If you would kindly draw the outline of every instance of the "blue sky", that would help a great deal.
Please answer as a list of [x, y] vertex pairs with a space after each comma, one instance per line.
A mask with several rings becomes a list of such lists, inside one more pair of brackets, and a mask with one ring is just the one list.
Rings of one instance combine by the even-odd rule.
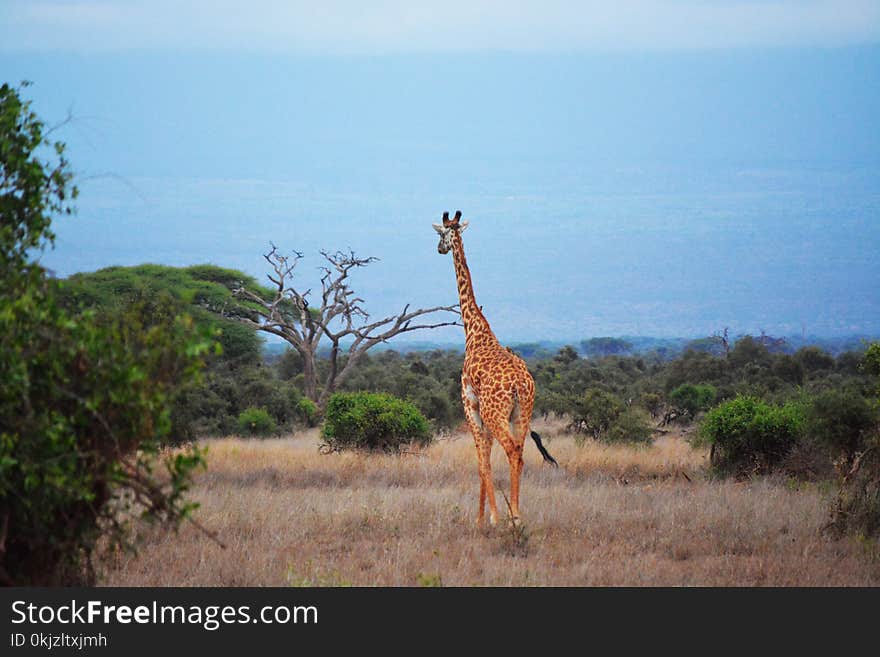
[[[729, 326], [733, 331], [834, 334], [880, 332], [880, 124], [880, 2], [701, 1], [369, 3], [299, 3], [36, 1], [5, 0], [0, 6], [0, 78], [31, 81], [35, 106], [51, 123], [71, 111], [76, 119], [63, 129], [82, 189], [77, 217], [58, 222], [58, 245], [44, 260], [62, 275], [114, 264], [215, 262], [263, 276], [261, 253], [269, 241], [309, 253], [301, 272], [312, 278], [319, 248], [349, 248], [382, 258], [357, 280], [376, 315], [413, 303], [448, 303], [455, 295], [451, 261], [439, 257], [430, 224], [445, 210], [462, 209], [472, 222], [465, 239], [479, 302], [503, 340], [574, 339], [604, 334], [701, 335]], [[455, 341], [457, 333], [431, 336]]]
[[73, 50], [110, 52], [136, 49], [319, 53], [359, 53], [513, 51], [670, 51], [771, 46], [837, 46], [876, 42], [880, 28], [880, 5], [870, 0], [619, 0], [612, 3], [602, 0], [447, 0], [443, 2], [414, 2], [391, 0], [365, 3], [357, 0], [337, 1], [255, 0], [245, 3], [233, 0], [3, 0], [6, 29], [0, 48], [9, 51]]

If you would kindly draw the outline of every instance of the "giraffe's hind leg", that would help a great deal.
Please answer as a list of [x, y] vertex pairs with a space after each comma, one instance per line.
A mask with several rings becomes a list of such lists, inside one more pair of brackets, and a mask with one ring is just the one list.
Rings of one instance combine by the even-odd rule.
[[505, 451], [510, 467], [510, 497], [509, 501], [510, 507], [511, 522], [516, 526], [519, 522], [519, 498], [520, 480], [523, 467], [523, 440], [516, 440], [516, 434], [511, 431], [511, 419], [510, 414], [501, 414], [497, 416], [483, 418], [484, 422], [494, 438], [501, 444]]
[[519, 519], [518, 509], [519, 495], [519, 487], [523, 466], [523, 457], [524, 445], [530, 429], [532, 405], [527, 397], [522, 402], [519, 397], [515, 401], [509, 421], [510, 432], [514, 447], [508, 454], [511, 471], [511, 498], [516, 500], [516, 510], [513, 520], [515, 525]]
[[484, 430], [477, 447], [479, 455], [480, 477], [481, 482], [480, 489], [480, 499], [478, 520], [478, 524], [482, 524], [485, 501], [488, 500], [489, 510], [489, 519], [490, 525], [495, 526], [497, 523], [497, 510], [495, 493], [491, 469], [491, 452], [493, 444], [491, 435]]

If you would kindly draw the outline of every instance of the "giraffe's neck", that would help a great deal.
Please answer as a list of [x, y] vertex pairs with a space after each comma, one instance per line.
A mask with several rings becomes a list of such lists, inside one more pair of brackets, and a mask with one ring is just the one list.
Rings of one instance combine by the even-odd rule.
[[498, 342], [489, 324], [475, 300], [471, 277], [464, 252], [461, 235], [456, 231], [453, 238], [453, 258], [456, 274], [462, 320], [464, 325], [466, 342], [466, 350], [470, 350], [479, 343], [488, 342]]

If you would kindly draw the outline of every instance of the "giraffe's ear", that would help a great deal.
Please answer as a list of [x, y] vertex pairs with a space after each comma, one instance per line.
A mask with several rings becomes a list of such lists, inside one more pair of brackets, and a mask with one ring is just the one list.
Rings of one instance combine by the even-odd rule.
[[433, 228], [434, 228], [437, 233], [442, 235], [444, 232], [444, 227], [441, 225], [432, 223]]
[[459, 232], [463, 232], [468, 226], [469, 224], [469, 220], [465, 220], [460, 223], [459, 230]]

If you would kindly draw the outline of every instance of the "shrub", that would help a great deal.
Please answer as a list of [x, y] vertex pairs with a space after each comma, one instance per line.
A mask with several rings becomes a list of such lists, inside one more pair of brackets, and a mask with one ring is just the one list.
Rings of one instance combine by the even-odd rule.
[[193, 469], [203, 464], [202, 453], [193, 446], [167, 453], [161, 449], [173, 432], [171, 405], [182, 386], [196, 379], [212, 341], [164, 298], [150, 307], [137, 302], [123, 312], [103, 316], [67, 310], [59, 300], [58, 285], [34, 259], [54, 241], [50, 226], [53, 216], [73, 212], [69, 202], [76, 194], [62, 144], [47, 141], [45, 127], [16, 89], [0, 85], [0, 382], [0, 585], [65, 585], [93, 583], [92, 560], [98, 545], [130, 544], [126, 523], [135, 516], [175, 526], [195, 508], [185, 497]]
[[856, 457], [841, 483], [838, 495], [831, 509], [831, 519], [826, 528], [837, 534], [850, 533], [870, 537], [880, 534], [880, 443], [875, 438], [867, 446], [866, 450]]
[[240, 413], [238, 417], [238, 424], [239, 432], [244, 435], [248, 435], [269, 436], [275, 432], [277, 426], [273, 417], [269, 414], [265, 408], [250, 407]]
[[784, 353], [776, 358], [771, 368], [772, 374], [776, 377], [787, 383], [794, 385], [802, 385], [804, 381], [804, 369], [801, 361], [792, 356]]
[[311, 400], [303, 396], [296, 404], [296, 412], [301, 421], [310, 427], [316, 426], [320, 413], [317, 405]]
[[651, 442], [653, 434], [653, 429], [646, 412], [636, 408], [628, 407], [615, 420], [603, 438], [606, 442], [621, 442], [641, 444], [647, 444]]
[[[880, 534], [880, 438], [875, 434], [864, 440], [863, 449], [853, 460], [841, 482], [839, 492], [831, 511], [831, 520], [827, 528], [838, 534], [853, 533], [868, 537]], [[874, 342], [866, 351], [862, 367], [867, 374], [880, 375], [880, 343]]]
[[861, 395], [851, 390], [828, 390], [813, 398], [808, 406], [806, 417], [807, 421], [806, 428], [808, 436], [830, 449], [835, 456], [844, 458], [844, 469], [848, 470], [857, 452], [863, 450], [867, 438], [876, 425], [876, 413], [871, 403]]
[[[873, 342], [868, 348], [865, 353], [861, 368], [867, 373], [880, 377], [880, 342]], [[879, 396], [880, 394], [880, 380], [878, 380], [878, 386], [877, 390]]]
[[447, 393], [436, 384], [408, 398], [425, 416], [431, 420], [436, 427], [451, 427], [458, 418], [452, 403], [449, 398]]
[[560, 417], [570, 412], [573, 405], [573, 401], [569, 396], [554, 392], [549, 392], [541, 388], [537, 389], [534, 405], [534, 412], [545, 419], [552, 414]]
[[623, 406], [616, 396], [598, 388], [593, 388], [586, 391], [584, 395], [574, 403], [571, 426], [577, 433], [589, 435], [597, 440], [602, 438], [621, 414], [623, 410]]
[[789, 403], [782, 406], [774, 406], [752, 396], [739, 396], [712, 409], [705, 417], [700, 427], [699, 438], [711, 445], [711, 463], [720, 472], [740, 474], [769, 472], [777, 466], [797, 442], [803, 430], [804, 412], [802, 405], [795, 403]]
[[716, 389], [712, 385], [703, 384], [697, 385], [686, 383], [679, 386], [672, 391], [669, 396], [670, 400], [682, 415], [692, 419], [700, 412], [708, 410], [715, 402], [717, 395]]
[[833, 369], [835, 363], [833, 358], [827, 353], [818, 347], [814, 346], [807, 346], [800, 349], [794, 354], [794, 358], [801, 364], [805, 372], [811, 373], [823, 370], [829, 370]]
[[762, 343], [751, 336], [747, 335], [738, 339], [733, 347], [730, 351], [727, 357], [728, 363], [735, 369], [740, 369], [749, 364], [755, 364], [760, 365], [769, 361], [770, 357], [769, 351]]
[[393, 451], [408, 443], [428, 444], [431, 440], [428, 422], [419, 410], [412, 404], [386, 393], [355, 392], [351, 393], [336, 393], [328, 400], [322, 432], [327, 448], [331, 451], [356, 448], [375, 450]]
[[640, 397], [640, 403], [653, 418], [659, 417], [663, 408], [663, 398], [660, 394], [652, 392], [643, 392]]

